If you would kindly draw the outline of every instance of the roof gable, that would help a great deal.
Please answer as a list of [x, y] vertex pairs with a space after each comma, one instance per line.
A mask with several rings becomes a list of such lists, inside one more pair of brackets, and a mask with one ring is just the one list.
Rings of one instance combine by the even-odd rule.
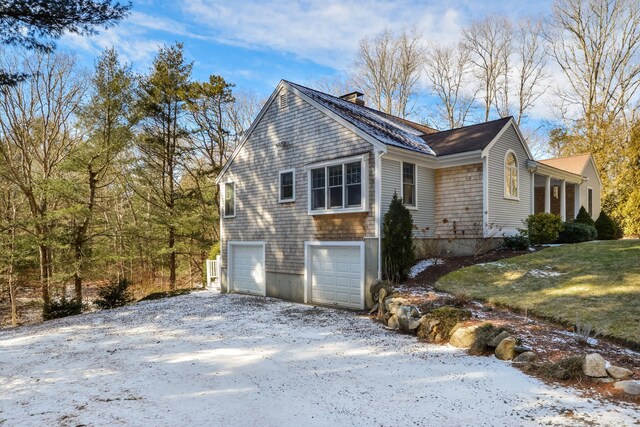
[[591, 159], [591, 154], [587, 153], [580, 155], [567, 157], [555, 158], [540, 160], [539, 162], [555, 168], [579, 175], [582, 175], [587, 164]]
[[423, 136], [422, 138], [435, 152], [439, 156], [448, 155], [471, 151], [482, 150], [486, 148], [500, 133], [510, 121], [512, 117], [507, 117], [487, 122], [435, 133]]

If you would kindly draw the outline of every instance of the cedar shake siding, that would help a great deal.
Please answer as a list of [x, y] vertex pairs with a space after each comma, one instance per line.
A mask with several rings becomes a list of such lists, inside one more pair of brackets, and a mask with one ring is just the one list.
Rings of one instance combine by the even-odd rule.
[[[489, 150], [487, 161], [488, 167], [488, 229], [485, 237], [498, 237], [516, 233], [518, 228], [523, 228], [523, 222], [531, 212], [531, 174], [527, 168], [528, 155], [521, 143], [513, 125], [510, 125]], [[505, 157], [508, 150], [514, 151], [518, 164], [518, 200], [509, 199], [505, 197]]]
[[438, 169], [435, 172], [435, 238], [483, 238], [482, 218], [483, 201], [482, 194], [483, 174], [482, 163]]
[[[236, 201], [234, 218], [221, 218], [221, 253], [224, 269], [227, 265], [227, 241], [265, 241], [266, 272], [304, 274], [304, 242], [310, 240], [362, 240], [366, 236], [374, 236], [374, 221], [375, 197], [374, 160], [371, 144], [283, 87], [275, 100], [269, 107], [221, 180], [221, 188], [227, 182], [235, 182]], [[368, 160], [368, 190], [368, 213], [343, 213], [332, 215], [308, 215], [308, 165], [329, 160], [362, 155]], [[295, 202], [279, 203], [279, 171], [295, 168]], [[284, 93], [288, 95], [288, 105], [281, 109], [277, 98]]]
[[[417, 165], [416, 170], [417, 175], [416, 180], [416, 191], [417, 199], [416, 208], [411, 207], [410, 210], [415, 228], [414, 233], [414, 237], [433, 237], [435, 228], [434, 226], [435, 188], [435, 170], [433, 169]], [[402, 193], [401, 186], [401, 161], [389, 159], [383, 156], [381, 160], [381, 195], [382, 200], [381, 207], [382, 213], [381, 222], [388, 209], [395, 192], [400, 197]]]

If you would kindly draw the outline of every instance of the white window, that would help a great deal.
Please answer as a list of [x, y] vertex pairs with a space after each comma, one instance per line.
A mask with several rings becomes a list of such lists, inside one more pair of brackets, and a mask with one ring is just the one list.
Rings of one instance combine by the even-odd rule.
[[402, 197], [404, 205], [410, 207], [417, 207], [416, 198], [416, 165], [414, 164], [403, 162], [402, 165]]
[[224, 212], [223, 214], [225, 218], [235, 217], [235, 183], [231, 182], [226, 182], [224, 188]]
[[512, 150], [507, 151], [505, 158], [504, 169], [505, 190], [504, 195], [505, 198], [514, 199], [519, 199], [518, 186], [518, 163], [516, 155]]
[[291, 202], [295, 202], [295, 171], [294, 169], [279, 171], [279, 203]]
[[363, 157], [359, 157], [309, 166], [309, 214], [315, 214], [345, 212], [361, 212], [366, 210], [366, 162]]
[[592, 188], [588, 188], [588, 213], [592, 218], [593, 216], [593, 190]]

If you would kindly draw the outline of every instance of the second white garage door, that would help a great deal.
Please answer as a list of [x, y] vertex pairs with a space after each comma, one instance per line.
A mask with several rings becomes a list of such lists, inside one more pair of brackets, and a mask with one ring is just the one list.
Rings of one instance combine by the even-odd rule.
[[230, 272], [230, 289], [234, 291], [261, 295], [265, 295], [265, 275], [264, 252], [264, 244], [256, 242], [229, 242], [229, 260], [231, 265]]
[[340, 245], [333, 246], [329, 243], [315, 244], [309, 243], [307, 251], [307, 268], [310, 302], [322, 304], [335, 305], [343, 307], [360, 309], [364, 308], [364, 301], [363, 286], [364, 282], [363, 249], [362, 244]]

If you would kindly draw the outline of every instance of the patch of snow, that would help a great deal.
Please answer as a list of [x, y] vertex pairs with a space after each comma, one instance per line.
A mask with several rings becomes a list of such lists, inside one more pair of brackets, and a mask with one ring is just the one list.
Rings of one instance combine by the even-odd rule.
[[428, 259], [422, 260], [415, 264], [410, 270], [408, 274], [408, 278], [414, 278], [429, 267], [441, 263], [441, 260], [437, 258]]
[[562, 273], [553, 271], [543, 270], [534, 269], [527, 272], [528, 275], [539, 278], [556, 277], [562, 275]]
[[475, 265], [486, 267], [489, 267], [504, 268], [508, 267], [508, 264], [504, 263], [505, 262], [493, 261], [495, 262], [481, 263]]
[[[632, 425], [638, 420], [638, 407], [581, 397], [577, 390], [548, 385], [494, 358], [473, 357], [458, 349], [418, 342], [415, 337], [388, 332], [380, 324], [349, 311], [315, 307], [267, 298], [222, 294], [204, 291], [181, 296], [0, 331], [0, 424], [11, 426], [50, 425], [225, 425], [232, 426], [421, 425], [440, 426], [485, 424], [490, 425], [575, 425], [576, 419], [590, 425]], [[380, 401], [392, 402], [392, 409], [380, 410]], [[566, 417], [562, 411], [572, 410], [574, 417]]]

